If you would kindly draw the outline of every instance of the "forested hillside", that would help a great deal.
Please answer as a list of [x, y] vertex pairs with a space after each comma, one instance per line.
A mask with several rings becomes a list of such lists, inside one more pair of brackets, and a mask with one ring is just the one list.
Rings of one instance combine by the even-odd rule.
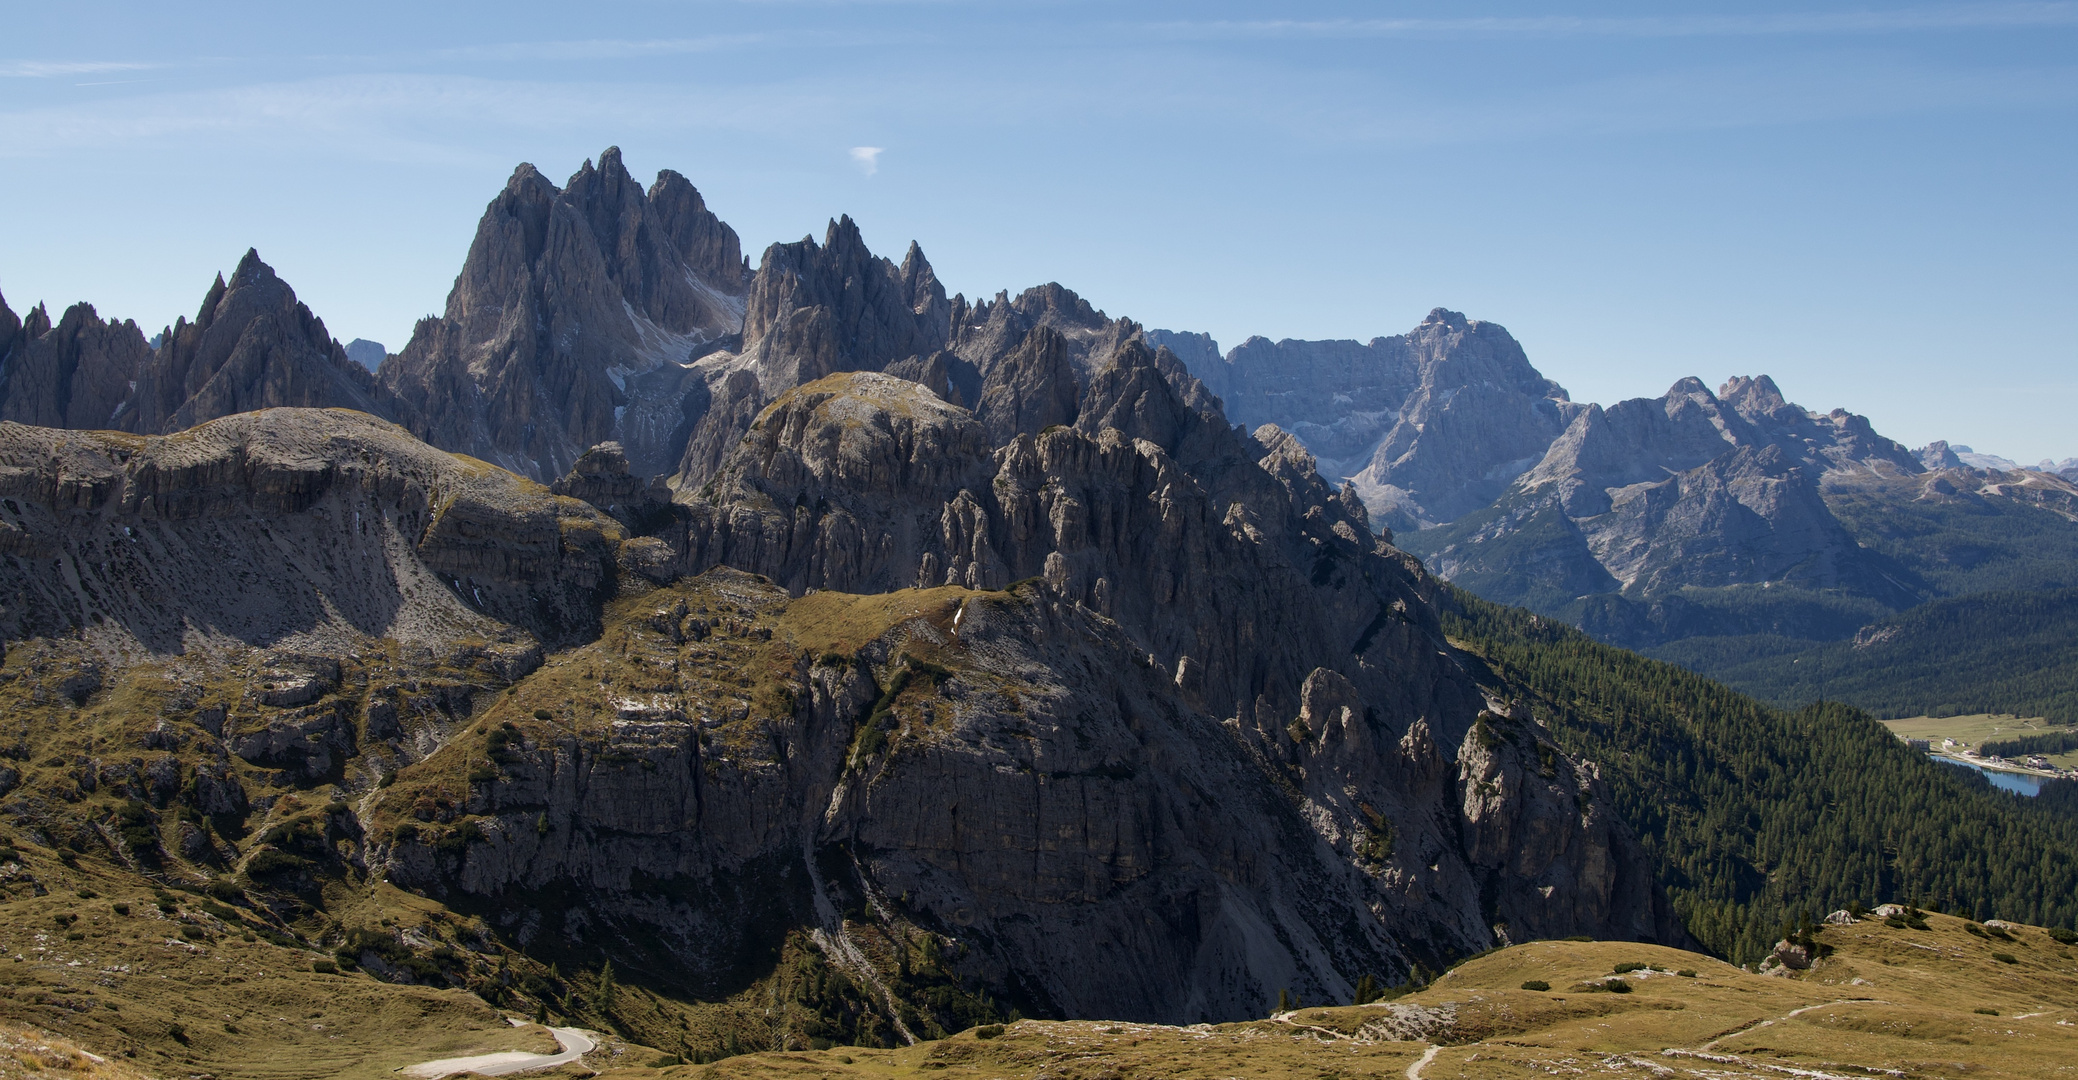
[[1678, 667], [1596, 642], [1571, 626], [1454, 591], [1455, 609], [1445, 624], [1454, 641], [1486, 662], [1499, 682], [1528, 693], [1529, 704], [1567, 752], [1597, 763], [1616, 805], [1642, 839], [1681, 917], [1703, 944], [1737, 961], [1756, 960], [1779, 937], [1782, 924], [1802, 913], [1821, 914], [1850, 904], [1902, 900], [1978, 918], [2003, 917], [2066, 927], [2078, 925], [2078, 818], [1993, 789], [1974, 773], [1940, 766], [1907, 749], [1866, 712], [1832, 702], [1783, 712]]
[[[1957, 491], [1944, 498], [1930, 498], [1908, 480], [1828, 491], [1827, 506], [1848, 528], [1859, 544], [1895, 561], [1930, 586], [1937, 595], [1955, 597], [1987, 591], [2078, 587], [2078, 529], [2067, 516], [2017, 497], [1988, 497], [1975, 492]], [[2017, 484], [2010, 489], [2025, 494]]]
[[1984, 593], [1932, 602], [1870, 625], [1853, 640], [1821, 644], [1765, 636], [1676, 642], [1648, 651], [1653, 654], [1779, 706], [1793, 707], [1822, 698], [1848, 702], [1886, 718], [1992, 712], [2044, 717], [2057, 722], [2078, 722], [2078, 587], [2049, 590]]

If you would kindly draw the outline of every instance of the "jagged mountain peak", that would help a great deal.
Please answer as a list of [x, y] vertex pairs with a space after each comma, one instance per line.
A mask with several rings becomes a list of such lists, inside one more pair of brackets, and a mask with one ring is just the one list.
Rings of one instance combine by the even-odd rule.
[[397, 411], [366, 368], [350, 360], [319, 319], [254, 248], [248, 248], [227, 280], [219, 273], [208, 290], [194, 323], [177, 322], [161, 343], [149, 369], [137, 379], [130, 430], [170, 433], [230, 414], [277, 406], [345, 406], [391, 419]]
[[1466, 330], [1470, 324], [1465, 314], [1440, 307], [1432, 309], [1422, 321], [1421, 326], [1440, 326], [1455, 330]]
[[1961, 468], [1966, 467], [1964, 462], [1946, 440], [1936, 440], [1913, 452], [1925, 468], [1930, 471]]
[[[1805, 410], [1789, 402], [1769, 375], [1763, 374], [1755, 377], [1735, 376], [1722, 385], [1718, 393], [1720, 400], [1748, 419], [1756, 423], [1790, 424], [1805, 417]], [[1835, 410], [1836, 417], [1847, 416], [1844, 410]]]
[[667, 472], [679, 456], [687, 426], [686, 404], [700, 382], [684, 365], [734, 338], [743, 327], [743, 277], [736, 235], [710, 213], [694, 188], [675, 174], [658, 177], [656, 202], [632, 179], [617, 148], [609, 147], [558, 189], [530, 165], [521, 165], [486, 209], [441, 319], [421, 322], [394, 362], [383, 364], [382, 382], [407, 404], [407, 423], [421, 438], [495, 462], [546, 483], [562, 475], [586, 448], [609, 440], [623, 443], [633, 467], [644, 476]]
[[738, 234], [708, 208], [702, 194], [683, 176], [674, 170], [660, 170], [648, 193], [648, 199], [686, 265], [702, 282], [731, 297], [741, 297], [753, 275], [745, 262]]

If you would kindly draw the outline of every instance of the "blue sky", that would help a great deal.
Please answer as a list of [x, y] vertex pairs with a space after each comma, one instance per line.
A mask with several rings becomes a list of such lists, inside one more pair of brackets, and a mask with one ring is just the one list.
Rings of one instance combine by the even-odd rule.
[[81, 300], [153, 328], [193, 312], [210, 277], [255, 245], [342, 340], [364, 335], [400, 348], [416, 316], [440, 311], [482, 208], [520, 160], [559, 180], [611, 144], [644, 182], [666, 166], [687, 174], [754, 252], [852, 213], [875, 248], [894, 255], [917, 238], [949, 286], [973, 296], [1058, 279], [1110, 313], [1218, 337], [1361, 337], [1402, 332], [1437, 304], [1507, 325], [1540, 368], [1585, 401], [1660, 393], [1679, 377], [1769, 373], [1806, 407], [1850, 407], [1910, 446], [1940, 437], [2028, 461], [2078, 450], [2078, 4], [1570, 4], [685, 3], [29, 4], [7, 0], [0, 46], [0, 290], [15, 309]]

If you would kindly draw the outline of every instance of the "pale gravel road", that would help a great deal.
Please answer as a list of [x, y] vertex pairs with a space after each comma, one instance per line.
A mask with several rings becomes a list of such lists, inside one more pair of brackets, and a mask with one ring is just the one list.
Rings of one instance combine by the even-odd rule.
[[401, 1074], [423, 1080], [432, 1080], [451, 1075], [470, 1072], [490, 1076], [499, 1076], [554, 1067], [574, 1061], [593, 1049], [596, 1045], [586, 1032], [575, 1028], [548, 1028], [562, 1049], [558, 1054], [538, 1054], [519, 1052], [505, 1052], [430, 1061], [400, 1069]]

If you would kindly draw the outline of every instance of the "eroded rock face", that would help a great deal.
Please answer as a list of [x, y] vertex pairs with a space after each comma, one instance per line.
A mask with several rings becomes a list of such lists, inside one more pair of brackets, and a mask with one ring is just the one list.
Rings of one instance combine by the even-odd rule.
[[752, 417], [779, 394], [839, 371], [879, 371], [895, 364], [911, 364], [924, 376], [923, 362], [945, 346], [954, 308], [920, 248], [912, 244], [900, 266], [868, 250], [855, 224], [848, 216], [831, 222], [821, 245], [812, 238], [768, 247], [749, 286], [739, 354], [717, 354], [698, 365], [709, 403], [689, 433], [671, 485], [682, 491], [705, 487], [729, 449], [748, 431]]
[[1270, 422], [1300, 438], [1331, 477], [1352, 477], [1374, 517], [1399, 530], [1444, 524], [1491, 502], [1536, 461], [1581, 407], [1570, 401], [1562, 388], [1537, 372], [1505, 328], [1438, 308], [1408, 334], [1360, 342], [1249, 339], [1220, 359], [1209, 337], [1150, 330], [1149, 342], [1171, 344], [1192, 357], [1191, 369], [1224, 404], [1228, 416], [1252, 428]]
[[29, 310], [26, 320], [18, 320], [0, 301], [0, 419], [49, 427], [135, 430], [133, 383], [151, 363], [152, 351], [134, 322], [103, 322], [90, 304], [73, 304], [54, 327], [42, 304]]
[[[1074, 427], [1052, 426], [990, 451], [986, 431], [973, 415], [912, 384], [869, 373], [834, 376], [784, 396], [761, 415], [755, 431], [729, 456], [707, 494], [680, 498], [686, 514], [682, 546], [687, 572], [727, 564], [767, 575], [792, 590], [864, 591], [945, 584], [994, 589], [1025, 578], [1043, 577], [1053, 589], [1133, 628], [1167, 666], [1193, 657], [1203, 691], [1224, 708], [1267, 694], [1294, 707], [1299, 681], [1323, 659], [1296, 660], [1281, 686], [1266, 686], [1256, 670], [1261, 641], [1304, 641], [1308, 657], [1333, 658], [1392, 640], [1424, 604], [1404, 568], [1381, 552], [1355, 497], [1326, 489], [1301, 450], [1266, 447], [1229, 429], [1217, 412], [1194, 412], [1145, 345], [1130, 341], [1090, 383]], [[1304, 614], [1293, 611], [1295, 594], [1309, 596]]]
[[[862, 597], [822, 593], [800, 598], [736, 571], [718, 570], [640, 599], [601, 641], [529, 676], [482, 718], [511, 732], [495, 780], [473, 784], [465, 811], [478, 839], [442, 847], [447, 825], [413, 823], [380, 855], [393, 883], [437, 893], [520, 934], [665, 941], [682, 966], [646, 962], [676, 981], [712, 977], [784, 926], [812, 926], [840, 959], [854, 933], [935, 934], [961, 980], [1038, 1013], [1175, 1021], [1254, 1016], [1281, 986], [1317, 999], [1345, 997], [1360, 972], [1391, 979], [1508, 934], [1681, 938], [1591, 781], [1524, 721], [1493, 715], [1479, 723], [1500, 748], [1467, 750], [1453, 767], [1422, 716], [1405, 725], [1332, 670], [1307, 676], [1299, 713], [1219, 720], [1199, 710], [1121, 626], [1038, 585], [1005, 592], [947, 589]], [[612, 710], [570, 697], [561, 670], [616, 671]], [[835, 625], [854, 635], [855, 653], [817, 655]], [[785, 688], [738, 687], [731, 672], [766, 670]], [[545, 912], [521, 899], [546, 893], [570, 898]]]

